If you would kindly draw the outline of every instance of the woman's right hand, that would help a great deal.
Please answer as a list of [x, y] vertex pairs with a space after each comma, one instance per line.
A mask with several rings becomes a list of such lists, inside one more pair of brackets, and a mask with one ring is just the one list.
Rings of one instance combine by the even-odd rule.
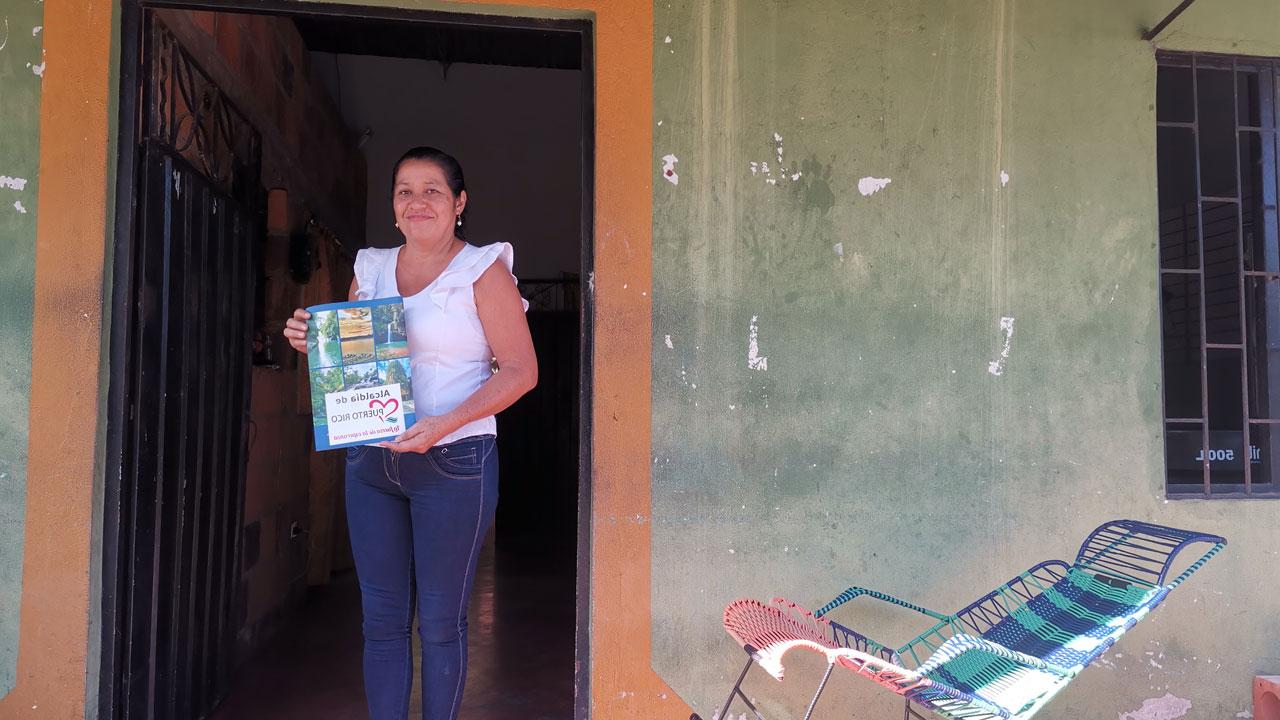
[[294, 349], [303, 354], [307, 354], [307, 322], [312, 315], [304, 309], [298, 307], [286, 322], [283, 334]]

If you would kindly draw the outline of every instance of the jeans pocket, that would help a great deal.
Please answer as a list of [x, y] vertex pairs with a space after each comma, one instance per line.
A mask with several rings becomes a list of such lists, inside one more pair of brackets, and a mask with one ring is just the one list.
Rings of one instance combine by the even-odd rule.
[[473, 449], [467, 449], [460, 452], [447, 452], [448, 448], [433, 448], [428, 454], [428, 458], [443, 475], [459, 478], [475, 478], [480, 476], [483, 470], [483, 462], [479, 452]]
[[357, 462], [367, 455], [370, 448], [370, 446], [362, 445], [356, 446], [348, 447], [346, 451], [346, 459], [349, 464], [353, 464]]

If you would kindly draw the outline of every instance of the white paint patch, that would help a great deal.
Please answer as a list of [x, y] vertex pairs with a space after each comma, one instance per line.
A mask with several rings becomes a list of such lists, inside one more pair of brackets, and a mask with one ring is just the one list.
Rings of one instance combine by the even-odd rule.
[[664, 42], [666, 44], [671, 44], [673, 41], [672, 37], [668, 35], [668, 36], [665, 37]]
[[877, 178], [868, 176], [860, 179], [858, 183], [859, 192], [864, 196], [870, 196], [878, 192], [891, 183], [891, 179], [887, 178]]
[[1190, 701], [1176, 696], [1167, 692], [1162, 698], [1153, 698], [1145, 700], [1141, 708], [1132, 712], [1119, 714], [1118, 720], [1173, 720], [1185, 716], [1192, 706]]
[[35, 26], [32, 30], [32, 36], [34, 37], [38, 35], [43, 29], [43, 26]]
[[768, 358], [759, 354], [758, 335], [759, 335], [758, 324], [758, 316], [753, 315], [749, 326], [748, 349], [748, 355], [747, 360], [749, 369], [761, 371], [768, 371]]
[[669, 334], [664, 336], [664, 342], [665, 346], [669, 349], [674, 349], [674, 348], [671, 336]]
[[662, 158], [663, 162], [662, 171], [663, 177], [674, 185], [678, 185], [679, 177], [675, 170], [675, 164], [679, 161], [677, 157], [671, 153]]
[[0, 175], [0, 188], [5, 188], [20, 191], [24, 190], [25, 186], [28, 181], [24, 178], [5, 176], [7, 175]]
[[43, 61], [37, 65], [32, 65], [31, 69], [34, 75], [38, 77], [43, 77], [46, 67], [46, 62]]
[[1243, 718], [1247, 720], [1253, 718], [1252, 712], [1247, 710], [1239, 712], [1234, 716], [1238, 718]]
[[803, 173], [798, 170], [788, 169], [784, 157], [783, 137], [775, 131], [772, 136], [775, 147], [775, 163], [772, 168], [769, 161], [749, 161], [749, 168], [753, 176], [762, 176], [766, 184], [775, 187], [788, 182], [797, 182]]
[[1008, 172], [1003, 170], [1000, 173], [1000, 177], [1001, 187], [1006, 187], [1010, 179]]
[[28, 212], [20, 201], [15, 201], [13, 205], [16, 211], [22, 214], [26, 214]]
[[998, 359], [994, 361], [989, 362], [988, 368], [988, 372], [995, 376], [999, 376], [1003, 374], [1005, 363], [1010, 355], [1011, 347], [1011, 341], [1014, 331], [1014, 325], [1015, 319], [1012, 317], [1001, 317], [999, 328], [1004, 334], [1003, 346]]
[[844, 260], [844, 253], [843, 242], [834, 244], [833, 249], [842, 263]]
[[3, 40], [0, 40], [0, 50], [3, 50], [7, 45], [10, 33], [10, 28], [7, 16], [4, 20], [4, 35]]

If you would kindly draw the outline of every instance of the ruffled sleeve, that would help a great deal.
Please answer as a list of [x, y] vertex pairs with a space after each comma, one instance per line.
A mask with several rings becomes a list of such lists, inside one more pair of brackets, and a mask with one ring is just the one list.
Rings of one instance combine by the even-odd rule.
[[358, 250], [354, 264], [354, 273], [357, 285], [356, 300], [368, 300], [375, 299], [379, 277], [388, 261], [398, 252], [398, 248], [367, 248]]
[[[436, 282], [430, 293], [431, 300], [441, 309], [445, 308], [452, 290], [471, 287], [488, 268], [497, 260], [501, 260], [514, 281], [519, 283], [513, 272], [514, 250], [510, 243], [499, 242], [469, 250], [471, 257], [463, 260], [445, 271]], [[528, 301], [522, 298], [523, 309], [527, 312], [529, 305]]]

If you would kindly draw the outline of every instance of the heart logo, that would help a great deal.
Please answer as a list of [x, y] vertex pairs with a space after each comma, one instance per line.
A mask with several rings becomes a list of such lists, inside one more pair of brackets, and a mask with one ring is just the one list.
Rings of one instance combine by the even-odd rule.
[[389, 422], [395, 422], [395, 418], [392, 416], [395, 411], [399, 409], [399, 401], [393, 398], [385, 401], [375, 399], [369, 401], [369, 408], [373, 408], [376, 405], [384, 409], [383, 419]]

